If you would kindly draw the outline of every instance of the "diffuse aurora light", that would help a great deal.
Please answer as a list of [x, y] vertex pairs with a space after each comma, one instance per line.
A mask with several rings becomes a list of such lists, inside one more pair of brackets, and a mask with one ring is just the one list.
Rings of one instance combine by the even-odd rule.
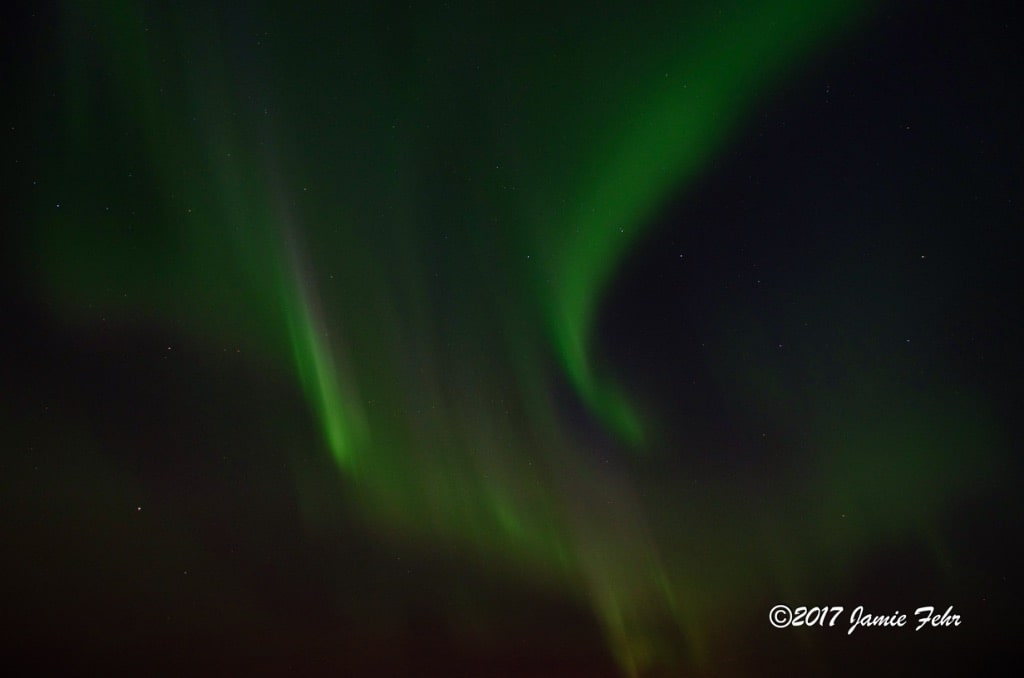
[[[790, 530], [827, 536], [826, 516], [839, 496], [857, 504], [867, 484], [846, 483], [848, 461], [867, 447], [883, 456], [886, 443], [848, 437], [856, 418], [873, 420], [919, 445], [944, 449], [982, 435], [984, 416], [969, 404], [909, 398], [911, 417], [892, 422], [864, 397], [851, 400], [859, 416], [818, 417], [821, 444], [853, 449], [816, 469], [821, 482], [802, 499], [821, 509], [820, 517], [796, 524], [783, 504], [761, 517], [750, 548], [722, 535], [745, 530], [741, 487], [692, 488], [685, 493], [636, 480], [628, 470], [645, 464], [642, 455], [621, 468], [603, 464], [563, 416], [552, 368], [558, 366], [590, 413], [615, 435], [608, 449], [654, 447], [643, 413], [603, 366], [589, 343], [597, 311], [619, 262], [673, 192], [678, 192], [721, 150], [766, 89], [855, 22], [864, 9], [852, 3], [809, 3], [784, 0], [706, 8], [646, 9], [557, 31], [548, 25], [573, 13], [537, 18], [509, 10], [413, 11], [401, 48], [386, 42], [393, 17], [350, 9], [320, 19], [339, 34], [263, 5], [233, 25], [196, 9], [142, 13], [129, 3], [67, 8], [66, 127], [58, 136], [65, 165], [47, 179], [70, 193], [58, 213], [40, 205], [41, 285], [72, 314], [96, 308], [182, 329], [200, 342], [242, 341], [268, 365], [293, 365], [340, 471], [339, 489], [354, 495], [367, 520], [396, 533], [450, 545], [472, 544], [483, 561], [505, 563], [590, 601], [626, 674], [679, 658], [699, 661], [707, 651], [704, 622], [727, 613], [760, 585], [799, 588], [798, 560], [806, 565], [857, 550], [865, 534], [778, 553]], [[875, 518], [897, 530], [924, 529], [957, 467], [941, 464], [910, 515], [895, 504]], [[724, 375], [755, 401], [773, 389], [771, 375]], [[710, 571], [688, 566], [690, 549], [770, 575], [750, 576], [728, 564]], [[917, 428], [936, 412], [969, 412], [932, 433]], [[909, 469], [897, 468], [891, 478], [914, 485]], [[83, 170], [81, 159], [92, 158], [99, 171]]]

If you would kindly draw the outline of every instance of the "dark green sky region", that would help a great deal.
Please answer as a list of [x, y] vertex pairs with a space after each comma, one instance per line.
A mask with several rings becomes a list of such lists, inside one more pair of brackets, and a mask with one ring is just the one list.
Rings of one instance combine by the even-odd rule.
[[[0, 374], [5, 662], [34, 675], [679, 676], [810, 675], [971, 674], [1010, 651], [1018, 575], [1021, 366], [1021, 29], [1011, 5], [756, 0], [718, 3], [49, 3], [5, 9], [4, 90], [3, 370]], [[846, 630], [857, 604], [878, 615], [954, 605], [961, 628]], [[767, 613], [776, 604], [845, 606], [835, 628], [772, 628]]]

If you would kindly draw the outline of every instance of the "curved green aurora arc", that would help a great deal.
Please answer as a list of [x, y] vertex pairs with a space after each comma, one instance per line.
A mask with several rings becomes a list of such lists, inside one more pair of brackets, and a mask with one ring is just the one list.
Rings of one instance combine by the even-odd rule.
[[[684, 193], [777, 84], [821, 53], [867, 14], [860, 3], [765, 0], [709, 6], [623, 7], [600, 18], [576, 19], [576, 9], [411, 9], [400, 16], [353, 7], [314, 19], [261, 3], [230, 20], [197, 6], [140, 10], [132, 3], [68, 4], [59, 31], [64, 58], [63, 125], [52, 141], [62, 159], [42, 180], [64, 191], [60, 209], [38, 206], [39, 285], [57, 313], [87, 326], [98, 311], [121, 322], [165, 329], [211, 350], [241, 351], [270, 374], [284, 368], [303, 391], [340, 474], [329, 481], [367, 524], [410, 545], [429, 543], [560, 591], [591, 606], [625, 675], [636, 675], [650, 666], [706, 659], [718, 641], [707, 631], [767, 585], [792, 593], [817, 574], [815, 565], [855, 557], [874, 533], [929, 533], [931, 517], [962, 482], [955, 446], [990, 447], [985, 407], [968, 396], [889, 391], [892, 403], [870, 396], [890, 378], [866, 371], [852, 383], [830, 384], [808, 412], [808, 449], [836, 449], [834, 458], [808, 464], [815, 483], [798, 500], [815, 508], [796, 521], [791, 495], [749, 518], [741, 483], [679, 491], [647, 480], [656, 457], [629, 451], [662, 450], [649, 413], [618, 381], [593, 344], [597, 315], [621, 263], [670, 200]], [[777, 373], [720, 369], [718, 374], [750, 403], [785, 409], [791, 398]], [[607, 435], [597, 451], [567, 411], [562, 379]], [[834, 536], [828, 517], [850, 503], [875, 506], [861, 531]], [[296, 473], [303, 516], [325, 530], [318, 479]], [[852, 460], [867, 451], [889, 470], [883, 479], [854, 477]], [[875, 500], [890, 485], [915, 495], [914, 506]], [[741, 562], [757, 575], [693, 564], [692, 552], [722, 564]], [[919, 474], [925, 452], [937, 454]], [[624, 467], [601, 463], [611, 453]]]
[[[572, 198], [540, 227], [546, 236], [564, 226], [553, 242], [550, 262], [552, 286], [547, 292], [548, 317], [562, 363], [583, 398], [625, 441], [639, 443], [643, 429], [625, 398], [596, 379], [588, 349], [588, 338], [599, 301], [621, 255], [653, 219], [670, 192], [686, 185], [715, 151], [722, 147], [752, 99], [790, 63], [844, 25], [854, 15], [855, 3], [822, 3], [776, 2], [761, 3], [669, 21], [676, 35], [639, 57], [623, 92], [606, 94], [619, 105], [609, 122], [586, 137], [583, 148], [573, 149], [567, 165], [587, 168], [575, 178], [570, 171], [561, 190]], [[573, 117], [585, 117], [586, 111], [573, 111]]]

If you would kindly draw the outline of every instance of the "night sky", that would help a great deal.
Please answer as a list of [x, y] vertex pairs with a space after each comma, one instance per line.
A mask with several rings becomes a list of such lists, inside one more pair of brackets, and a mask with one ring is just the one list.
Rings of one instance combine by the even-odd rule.
[[[1022, 320], [1021, 265], [1024, 188], [1024, 36], [1012, 3], [878, 3], [760, 0], [714, 3], [232, 3], [108, 1], [6, 5], [2, 23], [4, 234], [0, 238], [0, 543], [3, 547], [0, 664], [14, 675], [658, 676], [842, 675], [985, 675], [996, 660], [1015, 657], [1021, 623]], [[844, 606], [835, 628], [773, 628], [768, 615], [773, 606]], [[928, 604], [961, 615], [961, 627], [915, 629], [914, 609]], [[847, 629], [858, 604], [874, 615], [908, 614], [909, 627]]]

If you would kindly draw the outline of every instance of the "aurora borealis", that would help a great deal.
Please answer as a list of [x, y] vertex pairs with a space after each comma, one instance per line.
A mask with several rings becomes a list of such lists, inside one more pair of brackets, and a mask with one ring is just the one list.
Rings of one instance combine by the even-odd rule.
[[[11, 10], [5, 59], [9, 96], [5, 257], [4, 524], [8, 537], [6, 655], [32, 672], [257, 675], [760, 675], [769, 664], [786, 675], [862, 675], [893, 670], [968, 673], [1010, 649], [1019, 470], [1021, 141], [1019, 21], [1003, 8], [757, 0], [751, 2], [622, 4], [346, 3], [330, 8], [279, 3], [66, 3]], [[966, 626], [932, 632], [772, 628], [767, 613], [775, 603], [901, 609], [955, 606]]]

